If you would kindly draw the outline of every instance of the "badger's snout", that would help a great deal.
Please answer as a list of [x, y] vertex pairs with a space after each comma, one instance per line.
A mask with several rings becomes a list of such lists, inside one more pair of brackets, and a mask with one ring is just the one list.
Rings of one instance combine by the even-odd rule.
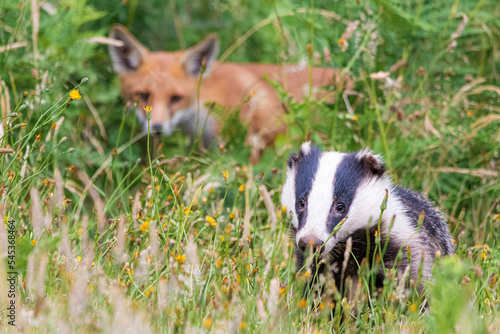
[[318, 249], [321, 254], [324, 250], [324, 241], [323, 241], [316, 237], [311, 235], [307, 235], [300, 238], [297, 243], [299, 248], [302, 253], [308, 248], [309, 248], [310, 246], [315, 253]]

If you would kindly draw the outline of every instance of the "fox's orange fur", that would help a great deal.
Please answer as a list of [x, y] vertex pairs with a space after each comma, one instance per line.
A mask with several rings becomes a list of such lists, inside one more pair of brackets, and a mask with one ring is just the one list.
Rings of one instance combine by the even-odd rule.
[[[298, 100], [302, 99], [308, 88], [308, 71], [306, 67], [292, 72], [279, 65], [220, 63], [216, 62], [219, 49], [219, 39], [213, 33], [196, 45], [184, 51], [164, 52], [151, 52], [136, 40], [123, 26], [115, 25], [111, 31], [110, 37], [119, 41], [119, 45], [109, 47], [115, 71], [120, 75], [122, 93], [129, 101], [138, 102], [137, 114], [147, 131], [147, 124], [143, 110], [148, 105], [152, 107], [150, 124], [152, 131], [169, 135], [176, 127], [193, 137], [196, 132], [196, 123], [199, 131], [206, 125], [202, 138], [206, 146], [219, 134], [221, 126], [209, 115], [205, 103], [214, 102], [225, 107], [227, 113], [231, 112], [235, 107], [240, 108], [240, 117], [248, 126], [247, 143], [252, 146], [252, 163], [258, 162], [265, 147], [272, 145], [276, 136], [286, 130], [283, 118], [284, 108], [274, 89], [263, 77], [265, 73], [270, 79], [279, 81], [292, 97]], [[348, 88], [352, 85], [346, 76], [340, 80], [340, 70], [315, 67], [312, 71], [312, 87], [330, 85], [333, 90], [337, 90], [336, 85], [342, 85], [341, 89]], [[202, 63], [207, 67], [202, 79], [198, 98], [197, 87], [199, 83]], [[247, 102], [243, 101], [252, 93], [252, 97]]]

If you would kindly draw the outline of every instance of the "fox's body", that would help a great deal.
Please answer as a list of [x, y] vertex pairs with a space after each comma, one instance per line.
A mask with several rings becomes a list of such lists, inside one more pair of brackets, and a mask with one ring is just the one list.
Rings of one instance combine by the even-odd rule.
[[[177, 127], [194, 138], [198, 124], [198, 131], [205, 130], [202, 139], [206, 146], [217, 136], [222, 124], [209, 114], [205, 104], [210, 101], [225, 107], [223, 112], [228, 114], [236, 108], [240, 109], [240, 119], [249, 126], [247, 141], [252, 147], [252, 162], [257, 162], [264, 148], [272, 144], [279, 133], [284, 133], [285, 129], [283, 118], [284, 108], [274, 89], [264, 78], [264, 73], [271, 79], [280, 82], [292, 97], [300, 101], [308, 91], [309, 73], [307, 67], [299, 69], [289, 69], [276, 65], [223, 63], [215, 62], [219, 49], [219, 43], [216, 35], [210, 35], [198, 44], [184, 51], [166, 52], [150, 52], [143, 46], [122, 26], [114, 26], [111, 32], [111, 37], [121, 42], [122, 46], [109, 46], [115, 70], [121, 77], [122, 93], [129, 101], [138, 102], [137, 113], [147, 131], [147, 122], [143, 110], [147, 105], [152, 107], [150, 125], [153, 132], [170, 135]], [[326, 68], [315, 68], [311, 70], [312, 87], [331, 85], [334, 92], [336, 85], [349, 86], [352, 84], [346, 79], [340, 80], [340, 71]], [[206, 69], [202, 75], [203, 65]], [[251, 94], [251, 98], [245, 101]]]

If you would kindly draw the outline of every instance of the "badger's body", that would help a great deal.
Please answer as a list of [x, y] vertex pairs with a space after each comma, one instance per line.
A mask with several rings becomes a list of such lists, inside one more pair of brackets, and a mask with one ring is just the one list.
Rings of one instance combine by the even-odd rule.
[[[375, 233], [380, 227], [380, 245], [385, 246], [387, 240], [387, 248], [383, 257], [385, 269], [395, 266], [398, 271], [404, 271], [408, 264], [407, 247], [410, 246], [411, 258], [410, 265], [411, 277], [416, 278], [423, 257], [422, 275], [429, 278], [435, 257], [438, 252], [443, 256], [454, 252], [454, 247], [449, 229], [443, 216], [429, 201], [417, 192], [394, 186], [385, 172], [385, 167], [380, 157], [367, 150], [352, 153], [324, 152], [307, 142], [302, 145], [299, 154], [292, 153], [288, 162], [287, 179], [282, 191], [282, 204], [292, 216], [292, 229], [297, 247], [297, 270], [301, 269], [303, 262], [303, 252], [309, 245], [319, 251], [321, 257], [330, 258], [337, 263], [335, 271], [331, 274], [338, 284], [343, 277], [357, 277], [358, 265], [369, 253], [369, 263], [374, 259]], [[352, 236], [352, 246], [349, 259], [344, 271], [343, 266], [346, 242]], [[386, 208], [383, 212], [379, 223], [382, 203], [387, 190], [388, 195]], [[384, 272], [380, 269], [376, 284], [381, 286], [384, 276]], [[343, 226], [332, 236], [334, 228], [345, 219]], [[422, 210], [425, 217], [419, 229], [418, 223]]]

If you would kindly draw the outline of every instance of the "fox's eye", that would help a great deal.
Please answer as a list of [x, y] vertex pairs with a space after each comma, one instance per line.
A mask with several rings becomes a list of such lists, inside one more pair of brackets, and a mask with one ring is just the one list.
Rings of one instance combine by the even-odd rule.
[[172, 103], [176, 103], [180, 101], [180, 99], [181, 101], [183, 97], [180, 95], [172, 95], [171, 98], [170, 102]]
[[150, 94], [148, 93], [138, 93], [138, 96], [141, 101], [148, 102], [149, 100]]

